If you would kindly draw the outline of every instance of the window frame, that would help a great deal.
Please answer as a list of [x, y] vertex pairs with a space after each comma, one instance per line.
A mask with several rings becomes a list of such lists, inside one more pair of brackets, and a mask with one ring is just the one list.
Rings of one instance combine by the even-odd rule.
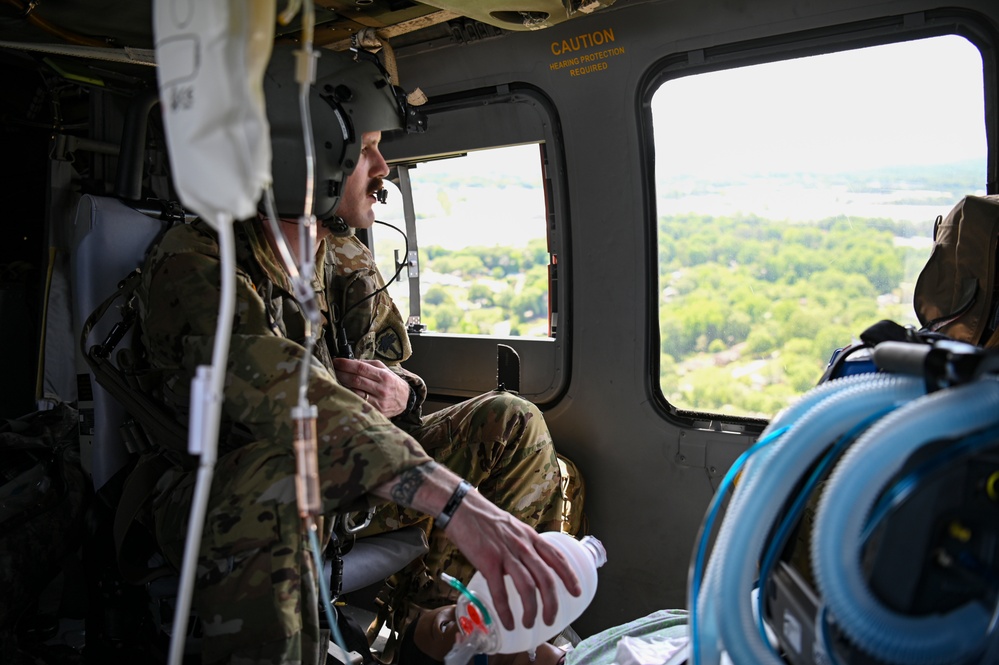
[[389, 166], [405, 165], [478, 150], [530, 143], [541, 143], [542, 173], [546, 204], [546, 229], [549, 253], [554, 257], [549, 271], [550, 337], [542, 338], [467, 335], [426, 331], [410, 331], [413, 355], [405, 366], [425, 379], [431, 398], [444, 402], [468, 398], [496, 388], [497, 344], [511, 345], [521, 358], [521, 384], [520, 395], [542, 406], [552, 406], [565, 392], [569, 382], [570, 355], [571, 301], [567, 267], [570, 263], [567, 183], [564, 152], [559, 120], [554, 104], [544, 93], [530, 85], [514, 83], [437, 96], [419, 109], [428, 116], [428, 130], [420, 134], [387, 133], [380, 146]]
[[679, 408], [666, 399], [659, 381], [661, 337], [659, 326], [658, 232], [652, 99], [661, 86], [669, 81], [683, 77], [797, 58], [948, 35], [962, 36], [979, 49], [982, 58], [985, 126], [987, 146], [986, 189], [988, 194], [999, 194], [999, 100], [996, 93], [999, 88], [999, 34], [983, 16], [971, 11], [947, 9], [925, 11], [717, 46], [674, 53], [661, 58], [648, 69], [639, 87], [639, 143], [645, 195], [647, 291], [646, 295], [648, 340], [646, 388], [657, 410], [668, 420], [682, 427], [753, 433], [759, 433], [768, 424], [766, 419]]

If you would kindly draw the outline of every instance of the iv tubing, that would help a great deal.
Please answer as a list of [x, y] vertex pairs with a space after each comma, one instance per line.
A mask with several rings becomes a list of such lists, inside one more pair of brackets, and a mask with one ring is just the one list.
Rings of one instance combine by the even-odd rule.
[[[299, 382], [298, 403], [304, 409], [308, 404], [307, 394], [308, 374], [312, 351], [315, 344], [315, 329], [319, 324], [319, 314], [310, 282], [314, 270], [316, 231], [313, 210], [314, 201], [315, 153], [312, 122], [309, 104], [309, 94], [315, 78], [316, 56], [313, 51], [314, 6], [312, 0], [305, 0], [302, 20], [303, 36], [302, 50], [296, 52], [297, 61], [296, 78], [299, 84], [299, 107], [305, 153], [306, 178], [303, 214], [299, 221], [299, 246], [302, 265], [295, 280], [296, 295], [306, 310], [306, 354], [303, 359]], [[289, 3], [288, 12], [299, 3]]]
[[[960, 662], [972, 656], [985, 645], [973, 638], [987, 636], [991, 613], [977, 603], [971, 602], [943, 615], [938, 614], [914, 617], [901, 615], [884, 606], [868, 589], [860, 565], [860, 536], [869, 511], [881, 489], [914, 451], [935, 440], [964, 436], [996, 422], [999, 409], [999, 382], [988, 379], [938, 392], [912, 402], [876, 424], [846, 453], [831, 477], [819, 506], [812, 541], [812, 555], [819, 589], [838, 625], [861, 649], [886, 662], [920, 664]], [[850, 497], [851, 502], [836, 502], [836, 497]]]
[[[307, 274], [305, 270], [300, 270], [289, 248], [283, 231], [279, 225], [271, 188], [266, 188], [263, 198], [267, 219], [276, 248], [292, 282], [295, 296], [304, 311], [304, 344], [306, 352], [303, 356], [298, 385], [298, 406], [304, 409], [308, 407], [307, 393], [309, 368], [313, 348], [316, 342], [314, 330], [319, 326], [320, 316], [310, 281], [302, 275]], [[306, 244], [304, 237], [300, 235], [300, 242], [304, 245], [303, 255], [314, 251], [314, 241]], [[314, 260], [307, 260], [306, 265], [314, 269]], [[305, 233], [305, 229], [300, 227], [300, 234]], [[309, 231], [314, 232], [314, 224]]]
[[[316, 330], [320, 324], [320, 316], [311, 282], [315, 269], [316, 220], [313, 214], [315, 159], [311, 116], [309, 106], [309, 93], [315, 76], [315, 56], [312, 47], [315, 20], [313, 0], [305, 0], [302, 20], [303, 32], [302, 50], [297, 53], [296, 79], [299, 83], [299, 104], [306, 164], [306, 177], [303, 213], [299, 220], [299, 250], [301, 266], [295, 263], [288, 250], [284, 235], [277, 221], [272, 190], [268, 189], [265, 195], [265, 206], [273, 234], [294, 286], [295, 296], [304, 309], [304, 339], [305, 352], [301, 361], [298, 390], [298, 405], [300, 409], [308, 409], [308, 381], [313, 349], [316, 343]], [[334, 641], [346, 659], [349, 652], [338, 626], [329, 589], [322, 581], [322, 576], [317, 574], [317, 580], [327, 621]], [[311, 515], [303, 521], [309, 538], [317, 572], [323, 569], [315, 519]], [[286, 24], [301, 3], [297, 0], [290, 3], [280, 20]]]
[[[311, 216], [313, 211], [314, 192], [315, 154], [312, 132], [312, 124], [309, 106], [309, 93], [312, 83], [310, 77], [300, 81], [299, 98], [300, 116], [303, 132], [306, 167], [306, 177], [305, 194], [303, 210], [303, 216]], [[298, 73], [309, 77], [313, 76], [315, 61], [309, 62], [314, 57], [310, 42], [302, 46], [304, 50], [295, 54], [302, 53], [300, 57], [305, 62], [304, 66], [308, 71]]]
[[[185, 640], [202, 535], [217, 454], [218, 434], [232, 325], [235, 311], [236, 273], [235, 245], [232, 219], [220, 214], [216, 221], [219, 237], [221, 265], [221, 294], [207, 392], [201, 406], [203, 410], [200, 429], [190, 428], [189, 435], [192, 441], [200, 439], [201, 450], [195, 488], [191, 506], [176, 607], [170, 642], [169, 665], [182, 665]], [[192, 424], [194, 420], [194, 411], [200, 407], [192, 403]]]
[[312, 551], [314, 563], [317, 573], [317, 580], [324, 610], [335, 644], [344, 654], [344, 663], [348, 663], [349, 659], [345, 641], [339, 628], [336, 615], [328, 586], [324, 584], [322, 578], [323, 564], [320, 553], [321, 549], [319, 544], [315, 519], [309, 518], [306, 525]]
[[320, 324], [320, 316], [310, 281], [305, 275], [309, 275], [315, 272], [314, 256], [316, 231], [314, 218], [309, 217], [309, 221], [303, 218], [299, 228], [300, 244], [300, 251], [304, 257], [302, 269], [299, 275], [295, 280], [295, 289], [304, 310], [304, 338], [305, 353], [301, 362], [298, 391], [298, 403], [301, 408], [307, 408], [308, 404], [307, 394], [309, 370], [312, 355], [316, 342], [316, 330]]

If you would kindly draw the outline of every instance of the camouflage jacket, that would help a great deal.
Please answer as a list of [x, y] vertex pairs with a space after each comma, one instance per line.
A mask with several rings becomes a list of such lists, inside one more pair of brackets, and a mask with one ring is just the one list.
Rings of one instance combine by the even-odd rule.
[[415, 398], [412, 406], [407, 412], [393, 418], [393, 422], [404, 428], [420, 426], [423, 403], [427, 396], [427, 387], [422, 378], [402, 367], [401, 363], [412, 355], [413, 351], [402, 315], [385, 289], [385, 282], [368, 247], [355, 237], [353, 228], [343, 233], [335, 233], [326, 239], [318, 254], [325, 264], [323, 272], [327, 277], [327, 291], [337, 327], [343, 327], [355, 357], [366, 360], [380, 360], [409, 384]]
[[416, 426], [420, 424], [422, 406], [427, 394], [426, 385], [420, 377], [402, 368], [401, 363], [411, 357], [412, 349], [403, 317], [385, 289], [386, 285], [376, 265], [372, 253], [356, 236], [352, 228], [345, 232], [335, 233], [326, 238], [317, 255], [323, 258], [328, 281], [326, 291], [334, 316], [335, 326], [343, 328], [356, 358], [380, 360], [410, 384], [416, 398], [413, 408], [392, 420], [402, 427]]
[[[235, 224], [237, 264], [237, 301], [226, 378], [219, 456], [250, 440], [266, 440], [291, 447], [293, 436], [291, 409], [297, 404], [300, 361], [304, 354], [305, 318], [294, 296], [290, 279], [268, 243], [261, 222], [254, 220]], [[184, 420], [187, 416], [191, 379], [198, 365], [210, 365], [220, 293], [219, 248], [214, 232], [199, 222], [172, 228], [148, 256], [138, 294], [142, 340], [152, 367], [162, 372], [158, 398]], [[332, 357], [328, 343], [331, 317], [327, 295], [329, 262], [319, 260], [312, 284], [325, 319], [310, 363], [308, 400], [318, 408], [317, 431], [320, 445], [342, 446], [343, 478], [335, 491], [345, 508], [402, 471], [430, 460], [419, 444], [357, 396], [339, 385], [332, 370]], [[320, 256], [327, 254], [323, 244]]]
[[356, 357], [381, 360], [388, 365], [397, 365], [409, 358], [412, 352], [404, 321], [395, 304], [384, 290], [385, 284], [368, 247], [358, 240], [352, 228], [344, 233], [335, 233], [325, 239], [326, 249], [323, 255], [326, 263], [326, 274], [333, 277], [327, 289], [339, 323], [345, 327]]

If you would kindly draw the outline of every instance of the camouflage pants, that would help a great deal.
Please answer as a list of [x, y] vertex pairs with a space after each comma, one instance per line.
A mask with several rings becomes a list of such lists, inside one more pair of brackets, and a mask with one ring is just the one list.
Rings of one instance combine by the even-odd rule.
[[[467, 480], [492, 502], [539, 531], [560, 530], [562, 513], [561, 476], [551, 438], [540, 411], [531, 403], [509, 392], [489, 392], [424, 417], [422, 425], [409, 431], [434, 459]], [[360, 537], [417, 524], [426, 530], [430, 548], [428, 553], [388, 580], [379, 597], [381, 622], [387, 621], [393, 631], [400, 634], [421, 609], [439, 607], [456, 601], [458, 592], [439, 578], [443, 571], [467, 584], [475, 571], [465, 557], [446, 537], [442, 530], [432, 529], [434, 519], [424, 514], [388, 503], [377, 510], [370, 525]], [[391, 640], [385, 655], [391, 657]]]
[[[320, 632], [317, 576], [298, 513], [294, 490], [294, 456], [268, 442], [254, 442], [219, 458], [216, 467], [201, 546], [194, 604], [203, 624], [202, 661], [207, 664], [228, 662], [233, 665], [322, 665], [325, 661], [325, 640]], [[412, 433], [435, 459], [470, 481], [489, 499], [539, 530], [558, 530], [561, 517], [560, 477], [551, 437], [536, 406], [510, 393], [488, 393], [431, 415]], [[464, 557], [437, 531], [430, 531], [432, 520], [425, 515], [388, 504], [379, 509], [366, 535], [418, 523], [429, 531], [430, 552], [391, 580], [398, 595], [392, 606], [407, 614], [414, 604], [435, 606], [452, 601], [451, 589], [437, 580], [442, 569], [467, 583], [473, 573]], [[179, 569], [195, 481], [195, 472], [172, 471], [161, 477], [152, 509], [157, 539], [168, 560]]]
[[[193, 604], [202, 622], [202, 663], [228, 663], [232, 665], [322, 665], [325, 661], [326, 642], [320, 632], [317, 577], [310, 549], [298, 511], [294, 487], [295, 464], [293, 455], [267, 442], [253, 442], [223, 456], [217, 461], [202, 537]], [[180, 569], [196, 473], [176, 470], [166, 473], [158, 484], [153, 510], [156, 538], [165, 556], [175, 568]]]

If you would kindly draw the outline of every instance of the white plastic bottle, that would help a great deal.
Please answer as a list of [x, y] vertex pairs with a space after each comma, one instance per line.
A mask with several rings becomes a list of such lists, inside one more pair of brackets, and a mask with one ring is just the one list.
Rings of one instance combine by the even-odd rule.
[[[465, 637], [460, 650], [469, 656], [474, 653], [502, 653], [509, 654], [532, 650], [555, 636], [582, 614], [595, 595], [597, 583], [597, 569], [607, 561], [606, 552], [601, 542], [592, 536], [586, 536], [580, 540], [559, 532], [545, 532], [540, 535], [561, 550], [572, 566], [581, 584], [582, 592], [578, 597], [572, 596], [561, 581], [557, 580], [559, 608], [553, 623], [546, 625], [542, 617], [543, 609], [539, 594], [538, 613], [531, 629], [523, 626], [523, 607], [520, 595], [509, 576], [505, 577], [508, 599], [516, 624], [514, 631], [504, 628], [494, 608], [487, 584], [481, 573], [476, 572], [466, 588], [485, 608], [489, 618], [487, 623], [477, 604], [464, 593], [457, 601], [456, 614], [459, 626]], [[448, 659], [448, 663], [460, 661]], [[456, 644], [455, 651], [460, 651]]]

